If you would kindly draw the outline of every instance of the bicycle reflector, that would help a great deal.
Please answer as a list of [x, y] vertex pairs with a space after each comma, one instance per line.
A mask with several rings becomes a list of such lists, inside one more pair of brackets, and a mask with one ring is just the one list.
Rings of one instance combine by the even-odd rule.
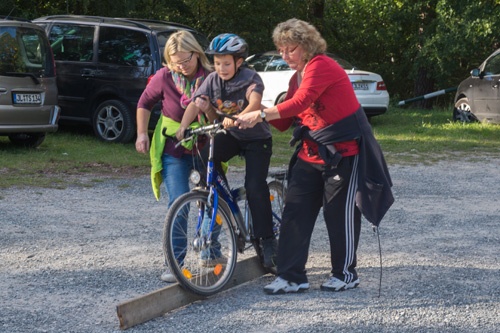
[[184, 268], [182, 270], [183, 275], [188, 279], [191, 279], [192, 278], [192, 274], [188, 269]]
[[218, 276], [222, 273], [223, 267], [221, 264], [217, 264], [214, 268], [213, 273], [217, 276]]

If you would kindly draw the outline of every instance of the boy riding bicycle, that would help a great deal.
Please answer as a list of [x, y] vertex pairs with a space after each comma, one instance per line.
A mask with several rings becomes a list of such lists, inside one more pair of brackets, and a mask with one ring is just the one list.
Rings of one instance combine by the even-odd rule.
[[[205, 53], [214, 55], [214, 63], [215, 71], [208, 75], [196, 92], [184, 115], [179, 129], [176, 134], [177, 139], [181, 140], [184, 136], [184, 132], [201, 111], [210, 119], [218, 118], [216, 111], [222, 112], [226, 114], [236, 115], [260, 108], [264, 86], [260, 77], [255, 71], [243, 66], [244, 61], [248, 54], [248, 44], [241, 38], [234, 34], [221, 34], [213, 39]], [[237, 127], [231, 119], [224, 117], [223, 123], [227, 133], [218, 133], [215, 138], [214, 164], [219, 174], [224, 175], [222, 163], [228, 161], [233, 157], [241, 154], [245, 159], [245, 186], [247, 198], [251, 211], [255, 237], [261, 239], [265, 267], [275, 267], [277, 244], [273, 230], [271, 203], [269, 199], [269, 189], [266, 181], [272, 152], [272, 136], [268, 122], [261, 122], [253, 128], [242, 130]], [[206, 161], [208, 157], [208, 146], [201, 151], [202, 160]]]

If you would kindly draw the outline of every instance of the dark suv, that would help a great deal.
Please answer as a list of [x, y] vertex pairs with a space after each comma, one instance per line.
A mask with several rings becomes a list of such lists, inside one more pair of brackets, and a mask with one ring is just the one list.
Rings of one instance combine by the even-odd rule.
[[43, 29], [25, 20], [11, 19], [0, 16], [0, 136], [8, 136], [12, 143], [20, 146], [31, 147], [37, 147], [44, 141], [46, 133], [57, 131], [60, 109], [57, 105], [57, 91], [55, 65], [48, 39]]
[[[58, 16], [39, 17], [32, 22], [44, 27], [49, 38], [56, 62], [59, 93], [59, 104], [61, 108], [61, 122], [75, 122], [91, 124], [97, 137], [107, 142], [129, 142], [135, 137], [135, 115], [137, 103], [150, 77], [162, 67], [164, 46], [169, 36], [174, 32], [182, 29], [192, 32], [204, 48], [208, 43], [206, 36], [187, 26], [163, 21], [85, 16]], [[155, 107], [150, 123], [153, 127], [160, 114], [160, 107]]]

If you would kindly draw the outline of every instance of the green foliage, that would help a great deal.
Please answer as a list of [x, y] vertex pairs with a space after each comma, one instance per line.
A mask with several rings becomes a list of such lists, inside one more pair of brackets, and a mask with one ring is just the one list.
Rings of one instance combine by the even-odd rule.
[[500, 8], [495, 1], [459, 0], [426, 0], [420, 1], [410, 0], [390, 1], [347, 0], [340, 2], [328, 2], [326, 20], [333, 22], [336, 38], [329, 43], [335, 46], [335, 51], [361, 68], [381, 73], [392, 96], [415, 97], [414, 93], [419, 83], [419, 71], [424, 68], [434, 90], [458, 86], [459, 82], [465, 78], [473, 67], [477, 67], [492, 51], [499, 47], [498, 36]]
[[[360, 68], [382, 74], [392, 99], [405, 99], [436, 90], [455, 87], [492, 52], [500, 46], [498, 34], [500, 30], [500, 8], [498, 0], [344, 0], [340, 1], [310, 0], [129, 0], [118, 1], [64, 0], [5, 0], [0, 3], [0, 15], [10, 14], [31, 19], [41, 16], [56, 14], [74, 14], [159, 19], [183, 23], [195, 27], [211, 38], [222, 32], [234, 32], [246, 39], [250, 46], [251, 54], [275, 49], [271, 39], [272, 32], [277, 23], [295, 17], [311, 22], [318, 28], [328, 42], [330, 52], [336, 53]], [[431, 100], [446, 105], [454, 97], [450, 94], [444, 98]]]

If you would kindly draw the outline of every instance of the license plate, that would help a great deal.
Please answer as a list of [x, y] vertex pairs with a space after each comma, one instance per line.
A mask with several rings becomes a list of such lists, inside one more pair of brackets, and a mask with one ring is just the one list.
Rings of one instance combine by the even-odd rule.
[[41, 94], [19, 94], [15, 93], [17, 94], [13, 94], [13, 100], [14, 104], [41, 104]]
[[354, 82], [355, 83], [352, 83], [354, 91], [355, 90], [369, 90], [369, 88], [368, 83], [358, 83]]

